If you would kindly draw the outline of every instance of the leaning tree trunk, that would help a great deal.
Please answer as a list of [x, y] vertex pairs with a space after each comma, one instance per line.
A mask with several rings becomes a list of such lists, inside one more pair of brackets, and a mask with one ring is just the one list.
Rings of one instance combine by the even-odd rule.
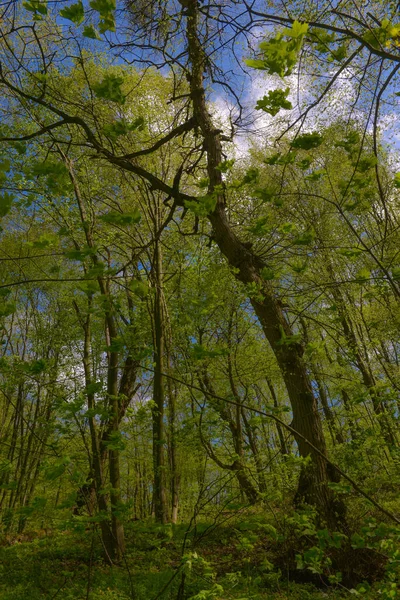
[[336, 474], [330, 470], [325, 459], [326, 447], [322, 426], [317, 404], [302, 356], [303, 350], [299, 343], [285, 344], [281, 342], [284, 336], [291, 337], [292, 331], [270, 284], [261, 277], [261, 271], [265, 264], [247, 245], [243, 244], [234, 232], [228, 220], [225, 205], [224, 186], [221, 172], [218, 168], [223, 160], [220, 131], [214, 124], [206, 105], [204, 75], [207, 65], [207, 59], [199, 35], [199, 14], [197, 0], [180, 0], [187, 19], [187, 38], [191, 72], [189, 77], [194, 115], [204, 140], [204, 146], [207, 152], [207, 166], [209, 182], [209, 193], [216, 196], [216, 207], [208, 216], [213, 228], [213, 236], [222, 253], [235, 270], [236, 278], [244, 284], [253, 284], [259, 292], [256, 297], [251, 298], [252, 305], [275, 355], [287, 389], [293, 412], [293, 427], [298, 433], [296, 437], [300, 455], [304, 458], [311, 456], [311, 466], [302, 469], [297, 492], [297, 500], [306, 502], [316, 506], [321, 516], [333, 527], [337, 526], [339, 511], [343, 518], [344, 508], [335, 502], [333, 494], [328, 485], [329, 481], [337, 480]]

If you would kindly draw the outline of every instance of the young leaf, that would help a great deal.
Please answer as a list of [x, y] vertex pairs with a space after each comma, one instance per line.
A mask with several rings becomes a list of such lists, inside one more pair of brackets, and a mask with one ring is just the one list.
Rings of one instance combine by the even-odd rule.
[[23, 3], [23, 7], [28, 11], [34, 13], [34, 20], [41, 20], [43, 16], [47, 15], [48, 10], [47, 7], [47, 1], [37, 0], [30, 0]]
[[10, 210], [14, 199], [14, 196], [6, 192], [4, 192], [0, 197], [0, 217], [4, 217]]
[[268, 92], [268, 95], [257, 101], [256, 110], [262, 110], [274, 116], [282, 109], [289, 110], [293, 108], [291, 102], [287, 100], [287, 97], [290, 92], [290, 88], [286, 88], [285, 90], [281, 89], [274, 90]]
[[309, 150], [316, 148], [322, 144], [323, 140], [322, 135], [317, 132], [307, 133], [299, 136], [294, 140], [293, 140], [291, 144], [292, 148], [300, 149]]
[[101, 82], [97, 84], [93, 85], [93, 90], [98, 98], [106, 99], [119, 104], [125, 104], [126, 99], [122, 91], [121, 87], [124, 81], [122, 77], [116, 76], [111, 74], [107, 74]]
[[99, 217], [103, 222], [107, 223], [121, 226], [125, 225], [129, 225], [139, 223], [141, 219], [141, 214], [137, 209], [131, 213], [122, 213], [115, 211], [111, 211]]
[[88, 25], [90, 26], [85, 26], [83, 30], [83, 36], [86, 37], [90, 39], [94, 39], [101, 40], [101, 37], [99, 33], [94, 27], [93, 25]]
[[69, 6], [59, 11], [60, 16], [66, 19], [71, 21], [77, 25], [79, 25], [83, 22], [84, 18], [84, 9], [83, 5], [81, 1], [77, 3]]

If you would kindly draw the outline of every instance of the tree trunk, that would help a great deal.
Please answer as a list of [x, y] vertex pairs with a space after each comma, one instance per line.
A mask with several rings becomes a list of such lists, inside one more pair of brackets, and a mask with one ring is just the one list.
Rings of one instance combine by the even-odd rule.
[[164, 413], [165, 394], [164, 383], [165, 349], [165, 323], [163, 305], [163, 285], [162, 262], [162, 253], [160, 241], [156, 235], [153, 265], [154, 271], [155, 296], [154, 303], [154, 336], [155, 346], [154, 359], [155, 367], [153, 389], [153, 399], [154, 405], [152, 410], [153, 426], [153, 446], [154, 480], [153, 496], [155, 517], [156, 521], [163, 524], [168, 522], [168, 515], [166, 493], [165, 436]]
[[169, 453], [170, 461], [171, 483], [171, 523], [176, 524], [178, 520], [179, 496], [179, 489], [180, 479], [178, 470], [176, 446], [176, 390], [173, 385], [170, 377], [168, 380], [168, 408], [169, 412], [168, 416], [169, 420]]
[[296, 438], [300, 455], [304, 458], [311, 456], [311, 464], [301, 471], [296, 499], [316, 506], [320, 514], [330, 526], [336, 527], [339, 520], [343, 517], [344, 507], [335, 502], [333, 494], [327, 484], [338, 479], [337, 474], [328, 468], [327, 461], [304, 440], [307, 440], [325, 456], [326, 446], [316, 399], [313, 394], [311, 385], [302, 356], [303, 350], [298, 343], [284, 344], [284, 336], [291, 337], [292, 331], [270, 284], [261, 277], [261, 270], [265, 266], [264, 262], [239, 240], [229, 223], [225, 207], [224, 185], [221, 172], [218, 167], [223, 161], [220, 130], [214, 125], [206, 105], [204, 74], [207, 64], [207, 59], [199, 35], [198, 8], [197, 0], [180, 0], [187, 17], [187, 35], [189, 58], [191, 63], [190, 84], [194, 115], [204, 139], [204, 145], [207, 151], [207, 166], [209, 182], [209, 193], [216, 197], [216, 208], [208, 216], [213, 228], [214, 238], [222, 253], [234, 269], [236, 278], [244, 284], [252, 284], [258, 291], [257, 295], [251, 298], [251, 302], [265, 334], [274, 352], [286, 386], [292, 407], [294, 429], [300, 433]]

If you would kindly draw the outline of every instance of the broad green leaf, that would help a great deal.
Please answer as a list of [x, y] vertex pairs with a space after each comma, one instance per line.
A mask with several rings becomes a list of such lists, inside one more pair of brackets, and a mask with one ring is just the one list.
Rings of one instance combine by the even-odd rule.
[[90, 7], [98, 12], [100, 17], [99, 28], [100, 32], [104, 33], [107, 31], [115, 31], [116, 26], [114, 13], [116, 8], [116, 0], [92, 0], [90, 3]]
[[125, 80], [121, 77], [110, 74], [107, 74], [102, 81], [97, 84], [93, 85], [93, 90], [98, 98], [106, 99], [119, 104], [125, 104], [126, 98], [123, 93], [121, 87]]
[[365, 267], [359, 270], [357, 274], [355, 280], [358, 283], [362, 283], [367, 281], [371, 278], [371, 274], [369, 270]]
[[115, 140], [121, 136], [126, 135], [130, 132], [137, 130], [142, 130], [144, 126], [145, 121], [143, 117], [139, 117], [130, 123], [122, 120], [115, 121], [115, 122], [107, 124], [103, 127], [103, 131], [110, 139]]
[[102, 39], [99, 32], [97, 30], [93, 25], [88, 25], [90, 26], [85, 26], [83, 30], [83, 36], [88, 38], [91, 39], [101, 40]]
[[185, 200], [185, 207], [192, 211], [195, 215], [201, 217], [205, 217], [214, 211], [216, 205], [217, 199], [215, 195], [210, 194], [200, 197], [196, 200]]
[[252, 68], [260, 70], [264, 70], [267, 69], [267, 65], [266, 65], [265, 61], [258, 59], [245, 59], [244, 61], [246, 65]]
[[235, 162], [235, 160], [234, 159], [230, 159], [222, 162], [216, 167], [220, 172], [225, 173], [229, 172], [232, 168]]
[[288, 96], [290, 92], [290, 88], [286, 88], [285, 90], [281, 89], [270, 91], [262, 99], [257, 101], [256, 110], [262, 110], [274, 116], [282, 109], [289, 110], [293, 108], [291, 102], [287, 100], [287, 96]]
[[40, 359], [24, 363], [23, 366], [24, 371], [32, 375], [37, 375], [45, 371], [48, 365], [47, 361], [44, 359]]
[[84, 13], [84, 9], [83, 5], [81, 1], [77, 3], [69, 6], [59, 11], [60, 16], [66, 19], [71, 21], [77, 25], [79, 25], [83, 22], [85, 14]]
[[127, 225], [135, 224], [140, 222], [141, 216], [140, 212], [136, 208], [136, 210], [130, 213], [122, 213], [115, 211], [111, 211], [105, 214], [100, 216], [99, 219], [106, 223], [122, 226]]
[[69, 250], [65, 252], [65, 256], [70, 259], [73, 260], [80, 261], [84, 261], [87, 257], [92, 256], [96, 253], [96, 249], [91, 247], [86, 246], [78, 250], [76, 249]]
[[41, 20], [48, 12], [47, 4], [47, 0], [31, 0], [22, 3], [23, 7], [28, 11], [34, 13], [34, 20]]
[[313, 243], [315, 238], [315, 232], [311, 229], [296, 237], [293, 241], [293, 243], [297, 245], [309, 245]]
[[291, 143], [292, 148], [307, 150], [310, 150], [316, 148], [322, 144], [323, 140], [322, 135], [317, 132], [307, 133], [297, 136]]
[[0, 218], [5, 216], [10, 210], [14, 199], [14, 195], [7, 193], [9, 192], [4, 192], [0, 197]]
[[283, 35], [294, 38], [298, 38], [304, 36], [308, 31], [308, 27], [309, 27], [307, 23], [300, 23], [299, 21], [295, 20], [292, 25], [292, 28], [285, 28], [283, 31]]
[[268, 267], [263, 267], [260, 274], [261, 274], [261, 276], [265, 281], [269, 281], [275, 279], [276, 275], [274, 271], [270, 268]]
[[397, 281], [399, 281], [400, 279], [400, 267], [393, 267], [392, 270], [392, 278]]
[[4, 159], [0, 161], [0, 171], [5, 172], [9, 171], [10, 169], [11, 164], [9, 160], [8, 159]]
[[147, 284], [143, 281], [136, 279], [131, 281], [129, 285], [129, 289], [136, 295], [141, 298], [145, 298], [148, 294], [149, 292], [149, 288]]
[[0, 302], [0, 317], [4, 317], [8, 316], [12, 314], [16, 311], [16, 303], [14, 302]]

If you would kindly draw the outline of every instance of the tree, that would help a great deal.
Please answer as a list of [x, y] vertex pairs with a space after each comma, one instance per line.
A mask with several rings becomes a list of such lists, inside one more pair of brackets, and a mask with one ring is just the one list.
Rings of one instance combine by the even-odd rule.
[[[151, 50], [138, 58], [138, 64], [148, 63], [171, 67], [169, 109], [161, 102], [165, 110], [155, 126], [143, 127], [143, 118], [132, 108], [134, 120], [124, 108], [132, 92], [125, 77], [126, 69], [115, 67], [98, 79], [82, 46], [83, 39], [98, 37], [90, 25], [72, 43], [77, 53], [75, 91], [81, 86], [77, 97], [65, 89], [65, 78], [56, 65], [70, 50], [66, 41], [65, 51], [46, 31], [47, 21], [40, 22], [48, 7], [31, 4], [27, 9], [41, 25], [22, 25], [29, 45], [24, 42], [23, 51], [28, 53], [36, 68], [22, 76], [22, 62], [15, 22], [5, 12], [4, 33], [6, 61], [0, 79], [5, 92], [4, 112], [23, 111], [24, 133], [6, 131], [2, 136], [3, 141], [16, 144], [42, 138], [52, 149], [54, 143], [94, 150], [96, 159], [117, 168], [116, 172], [142, 179], [151, 190], [164, 195], [172, 217], [176, 211], [183, 218], [188, 210], [193, 213], [193, 232], [198, 232], [200, 219], [206, 217], [212, 229], [211, 237], [230, 266], [233, 276], [246, 288], [255, 314], [274, 353], [291, 403], [293, 430], [301, 457], [311, 457], [311, 465], [301, 471], [297, 499], [317, 506], [323, 520], [335, 528], [344, 517], [344, 508], [335, 498], [330, 485], [338, 481], [338, 474], [327, 457], [327, 448], [316, 396], [302, 345], [273, 282], [266, 254], [260, 254], [238, 230], [229, 213], [231, 198], [246, 191], [246, 185], [258, 177], [251, 168], [240, 181], [228, 186], [223, 175], [231, 167], [224, 154], [227, 138], [211, 111], [206, 92], [208, 81], [216, 80], [235, 97], [235, 93], [227, 78], [219, 77], [222, 67], [213, 63], [214, 39], [226, 49], [229, 35], [235, 41], [257, 24], [283, 23], [292, 25], [261, 46], [261, 58], [250, 60], [249, 65], [283, 77], [289, 76], [305, 47], [315, 47], [320, 56], [329, 55], [340, 64], [323, 96], [349, 64], [361, 65], [366, 50], [368, 69], [371, 55], [380, 57], [374, 99], [375, 112], [373, 141], [374, 167], [380, 201], [385, 207], [376, 131], [379, 108], [397, 71], [397, 54], [386, 49], [396, 46], [398, 34], [395, 24], [381, 20], [374, 29], [361, 19], [353, 29], [338, 26], [338, 20], [352, 18], [336, 11], [321, 21], [307, 14], [310, 27], [293, 16], [267, 15], [246, 4], [244, 13], [238, 13], [237, 7], [209, 6], [191, 0], [178, 3], [128, 5], [126, 14], [138, 17], [129, 31], [128, 20], [126, 32], [132, 39], [113, 43], [120, 53], [140, 53], [146, 48]], [[162, 159], [162, 150], [173, 143], [178, 145], [178, 159], [173, 169], [159, 176], [146, 158]], [[118, 420], [116, 375], [119, 351], [110, 349], [108, 397], [113, 400], [114, 426]], [[96, 7], [100, 33], [112, 31], [118, 22], [111, 5]], [[273, 115], [278, 108], [287, 108], [286, 90], [261, 100], [259, 107]], [[311, 149], [319, 143], [318, 135], [306, 133], [289, 140], [292, 148]], [[104, 308], [110, 342], [117, 338], [114, 316], [109, 304]], [[80, 26], [86, 14], [67, 8], [60, 15]], [[398, 286], [389, 268], [380, 264], [394, 295], [398, 295]], [[340, 47], [337, 37], [327, 37], [320, 29], [345, 35], [345, 43]], [[356, 236], [361, 237], [341, 206], [341, 217]], [[159, 415], [163, 399], [160, 379], [156, 392]], [[296, 243], [306, 245], [312, 232], [306, 230]], [[217, 28], [229, 19], [228, 36]], [[117, 483], [116, 453], [110, 456]], [[158, 341], [158, 362], [162, 357], [161, 337]], [[396, 65], [386, 73], [387, 60]], [[289, 162], [290, 152], [286, 158], [277, 157], [276, 161]], [[184, 36], [185, 46], [177, 42], [180, 35]], [[380, 260], [369, 248], [371, 258]], [[107, 290], [105, 286], [101, 294], [107, 299]], [[299, 122], [311, 111], [308, 107]], [[347, 190], [355, 178], [351, 174]], [[241, 421], [238, 410], [236, 429]], [[357, 159], [355, 172], [362, 163]], [[353, 193], [362, 197], [360, 188]], [[272, 235], [270, 253], [275, 242]], [[238, 103], [239, 120], [242, 106]]]

